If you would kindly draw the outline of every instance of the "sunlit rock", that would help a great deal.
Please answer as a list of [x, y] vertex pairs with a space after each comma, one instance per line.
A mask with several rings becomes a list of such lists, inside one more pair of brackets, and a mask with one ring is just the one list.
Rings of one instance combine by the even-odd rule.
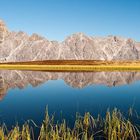
[[74, 34], [68, 37], [62, 42], [58, 43], [57, 41], [50, 41], [43, 37], [37, 34], [34, 34], [30, 36], [23, 32], [9, 32], [7, 28], [2, 20], [0, 20], [0, 62], [21, 61], [45, 60], [65, 60], [99, 60], [136, 60], [140, 59], [140, 43], [135, 42], [134, 40], [120, 37], [116, 36], [98, 37], [91, 37], [81, 33]]

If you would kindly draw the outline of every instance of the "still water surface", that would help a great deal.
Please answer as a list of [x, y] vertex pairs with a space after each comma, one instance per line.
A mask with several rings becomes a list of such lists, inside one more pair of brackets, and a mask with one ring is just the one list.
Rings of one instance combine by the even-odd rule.
[[108, 108], [112, 109], [116, 107], [121, 110], [125, 114], [127, 114], [129, 108], [133, 106], [137, 113], [140, 113], [140, 72], [101, 72], [79, 73], [56, 73], [44, 72], [22, 71], [13, 71], [0, 71], [0, 123], [6, 123], [8, 127], [10, 127], [18, 122], [21, 124], [30, 119], [34, 120], [39, 126], [44, 117], [46, 106], [48, 106], [49, 114], [55, 114], [55, 119], [59, 120], [64, 117], [69, 123], [69, 125], [72, 125], [74, 121], [76, 112], [78, 112], [82, 115], [86, 112], [90, 112], [92, 115], [97, 116], [99, 112], [103, 117]]

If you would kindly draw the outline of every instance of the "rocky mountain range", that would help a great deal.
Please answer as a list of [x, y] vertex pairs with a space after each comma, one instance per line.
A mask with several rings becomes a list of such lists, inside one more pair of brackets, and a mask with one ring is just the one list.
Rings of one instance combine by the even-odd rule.
[[15, 32], [9, 31], [5, 24], [1, 19], [0, 22], [0, 62], [10, 62], [23, 61], [44, 60], [136, 60], [140, 59], [140, 43], [133, 40], [116, 36], [98, 37], [91, 37], [87, 36], [82, 33], [73, 34], [67, 38], [62, 42], [52, 41], [47, 40], [47, 39], [36, 34], [34, 34], [30, 36], [27, 34], [23, 32]]
[[44, 83], [45, 83], [50, 80], [64, 80], [66, 84], [74, 88], [83, 88], [87, 86], [94, 85], [104, 85], [112, 87], [113, 86], [117, 86], [122, 85], [129, 84], [135, 81], [140, 80], [140, 72], [86, 72], [75, 73], [67, 72], [63, 73], [57, 72], [50, 72], [30, 71], [23, 71], [11, 70], [13, 71], [7, 70], [1, 70], [0, 73], [0, 99], [3, 99], [9, 89], [13, 89], [16, 88], [22, 89], [28, 86], [29, 85], [33, 85], [31, 86], [35, 87]]

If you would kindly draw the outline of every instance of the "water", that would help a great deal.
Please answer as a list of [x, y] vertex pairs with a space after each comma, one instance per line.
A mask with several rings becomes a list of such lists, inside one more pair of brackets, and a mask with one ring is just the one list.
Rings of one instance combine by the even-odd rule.
[[5, 71], [4, 70], [0, 72], [0, 119], [1, 123], [5, 123], [9, 128], [17, 123], [22, 124], [26, 121], [30, 119], [34, 120], [39, 126], [44, 118], [46, 106], [48, 106], [49, 114], [55, 114], [55, 120], [61, 120], [61, 118], [65, 118], [68, 122], [71, 127], [74, 121], [76, 112], [78, 112], [82, 115], [86, 112], [90, 112], [93, 116], [97, 116], [100, 113], [103, 117], [108, 108], [112, 109], [116, 107], [122, 111], [126, 115], [130, 107], [134, 107], [138, 114], [140, 113], [140, 76], [140, 72], [101, 72], [79, 73], [58, 73], [44, 72], [22, 71]]

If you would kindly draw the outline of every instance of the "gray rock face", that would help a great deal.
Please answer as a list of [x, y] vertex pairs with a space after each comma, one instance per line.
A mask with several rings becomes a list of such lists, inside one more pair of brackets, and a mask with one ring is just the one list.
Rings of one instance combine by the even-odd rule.
[[62, 52], [61, 59], [75, 59], [79, 60], [79, 59], [83, 60], [87, 59], [85, 60], [134, 60], [139, 59], [138, 51], [136, 47], [135, 48], [136, 42], [132, 40], [114, 36], [102, 37], [88, 37], [81, 33], [77, 34], [75, 34], [67, 38], [61, 45], [63, 49], [62, 48]]
[[26, 33], [22, 32], [9, 32], [3, 21], [0, 20], [0, 62], [23, 61], [44, 60], [56, 60], [60, 59], [62, 60], [66, 59], [73, 60], [123, 60], [136, 60], [140, 59], [140, 43], [138, 43], [133, 40], [115, 36], [101, 37], [91, 37], [87, 36], [82, 33], [80, 33], [74, 34], [70, 36], [64, 41], [60, 43], [56, 41], [50, 41], [36, 34], [31, 35], [33, 36], [28, 36]]
[[30, 71], [18, 71], [16, 70], [12, 71], [8, 71], [2, 70], [4, 71], [0, 71], [0, 99], [1, 99], [5, 96], [7, 91], [12, 88], [17, 88], [17, 87], [21, 89], [26, 87], [29, 85], [33, 85], [31, 86], [35, 87], [46, 82], [50, 80], [57, 80], [61, 79], [65, 81], [66, 84], [74, 88], [83, 88], [87, 86], [96, 84], [101, 85], [99, 84], [104, 85], [112, 87], [113, 86], [117, 86], [122, 85], [129, 84], [135, 81], [140, 80], [140, 72], [93, 72], [83, 73], [85, 72], [77, 73], [66, 73], [48, 72]]

